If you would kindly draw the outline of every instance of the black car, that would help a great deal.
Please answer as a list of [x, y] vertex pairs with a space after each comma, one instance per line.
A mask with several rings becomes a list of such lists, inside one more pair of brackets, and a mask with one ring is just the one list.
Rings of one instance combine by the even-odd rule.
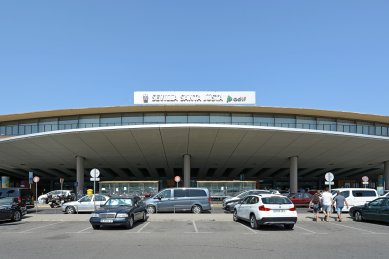
[[138, 196], [130, 197], [131, 198], [117, 197], [111, 198], [103, 205], [98, 209], [91, 214], [90, 222], [94, 230], [95, 229], [100, 229], [101, 226], [123, 226], [127, 228], [127, 229], [131, 229], [136, 221], [147, 221], [147, 213], [145, 205]]
[[31, 190], [27, 188], [22, 188], [17, 187], [13, 188], [0, 188], [0, 197], [12, 197], [17, 198], [18, 202], [19, 205], [23, 207], [25, 206], [29, 209], [34, 207], [34, 205], [33, 194]]
[[17, 198], [11, 197], [1, 197], [0, 200], [0, 220], [4, 220], [19, 221], [22, 219], [23, 211], [22, 213], [22, 208], [18, 205], [18, 201]]
[[389, 197], [382, 197], [376, 199], [361, 206], [357, 206], [351, 207], [349, 211], [349, 215], [355, 219], [357, 221], [368, 220], [385, 222], [389, 223]]

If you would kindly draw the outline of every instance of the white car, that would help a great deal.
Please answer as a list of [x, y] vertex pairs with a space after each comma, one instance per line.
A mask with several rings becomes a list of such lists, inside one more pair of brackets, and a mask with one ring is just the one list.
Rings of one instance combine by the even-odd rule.
[[337, 191], [341, 191], [339, 192], [345, 197], [349, 207], [345, 206], [344, 206], [342, 211], [344, 212], [348, 212], [351, 207], [356, 206], [364, 205], [367, 202], [374, 200], [380, 197], [375, 189], [365, 188], [339, 188], [337, 189], [333, 189], [332, 191], [333, 199], [336, 195]]
[[281, 195], [269, 194], [263, 194], [259, 195], [250, 195], [245, 198], [237, 205], [235, 207], [233, 215], [233, 221], [243, 220], [249, 222], [251, 228], [256, 229], [262, 225], [283, 224], [285, 229], [292, 230], [298, 218], [295, 206], [287, 197]]
[[93, 212], [95, 209], [100, 208], [101, 205], [105, 204], [105, 203], [110, 197], [105, 195], [97, 194], [95, 195], [89, 195], [83, 196], [83, 197], [76, 201], [69, 202], [62, 204], [61, 209], [62, 207], [62, 211], [68, 214], [72, 214], [80, 212]]

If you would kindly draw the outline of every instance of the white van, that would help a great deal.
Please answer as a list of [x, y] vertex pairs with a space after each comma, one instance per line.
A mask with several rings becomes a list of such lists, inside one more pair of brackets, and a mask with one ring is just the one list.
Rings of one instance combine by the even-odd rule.
[[349, 208], [348, 209], [345, 205], [342, 211], [347, 212], [348, 212], [351, 207], [356, 206], [363, 205], [367, 202], [369, 202], [379, 197], [378, 193], [375, 189], [363, 188], [339, 188], [337, 189], [333, 189], [332, 192], [333, 197], [335, 197], [338, 190], [345, 197], [347, 202], [349, 206]]

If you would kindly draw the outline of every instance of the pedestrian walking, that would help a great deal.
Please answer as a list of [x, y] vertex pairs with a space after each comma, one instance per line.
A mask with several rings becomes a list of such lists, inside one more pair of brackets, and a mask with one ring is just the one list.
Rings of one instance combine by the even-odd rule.
[[317, 190], [317, 191], [313, 196], [311, 202], [314, 215], [314, 221], [318, 222], [320, 208], [321, 194], [319, 190]]
[[340, 222], [342, 222], [342, 211], [345, 204], [349, 209], [349, 206], [346, 199], [340, 192], [341, 191], [337, 191], [337, 195], [336, 196], [333, 200], [333, 204], [335, 204], [335, 208], [337, 213], [339, 223]]
[[326, 187], [324, 192], [322, 193], [321, 197], [321, 202], [324, 215], [324, 220], [327, 222], [329, 222], [329, 219], [331, 214], [332, 206], [333, 202], [332, 195], [328, 190], [328, 187]]

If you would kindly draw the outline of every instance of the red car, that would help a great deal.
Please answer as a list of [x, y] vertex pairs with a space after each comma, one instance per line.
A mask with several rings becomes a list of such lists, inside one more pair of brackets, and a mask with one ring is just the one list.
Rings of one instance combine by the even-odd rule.
[[309, 193], [297, 193], [290, 195], [289, 198], [296, 206], [304, 206], [308, 207], [313, 195]]

